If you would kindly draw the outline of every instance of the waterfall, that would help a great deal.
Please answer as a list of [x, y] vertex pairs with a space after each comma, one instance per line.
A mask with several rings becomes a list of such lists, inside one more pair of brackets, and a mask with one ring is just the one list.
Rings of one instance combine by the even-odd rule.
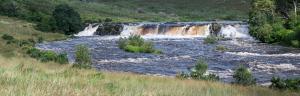
[[136, 35], [140, 35], [141, 29], [142, 24], [138, 24], [140, 25], [123, 25], [123, 30], [120, 35], [123, 36], [128, 36], [132, 34]]
[[[195, 37], [205, 37], [209, 36], [211, 32], [210, 31], [213, 22], [179, 22], [175, 23], [135, 23], [123, 24], [122, 23], [123, 27], [119, 35], [122, 36], [128, 36], [132, 34], [136, 35], [140, 35], [144, 37]], [[231, 21], [233, 22], [220, 22], [219, 24], [222, 26], [219, 33], [218, 34], [225, 37], [226, 38], [252, 38], [249, 34], [249, 27], [246, 23], [242, 22], [235, 22]], [[93, 36], [99, 27], [99, 25], [95, 26], [91, 24], [89, 24], [89, 26], [85, 28], [82, 32], [80, 32], [76, 35], [74, 36]]]
[[99, 27], [99, 25], [98, 25], [94, 27], [93, 26], [92, 24], [88, 24], [90, 25], [87, 27], [82, 31], [75, 35], [76, 36], [93, 36], [95, 32], [96, 32]]
[[224, 25], [226, 26], [222, 26], [220, 33], [220, 34], [226, 38], [252, 38], [249, 33], [249, 30], [248, 25]]
[[186, 24], [186, 25], [168, 24], [141, 24], [137, 25], [124, 25], [123, 30], [120, 35], [123, 36], [128, 36], [132, 34], [146, 36], [151, 36], [151, 37], [156, 36], [160, 36], [177, 37], [207, 37], [210, 33], [210, 29], [209, 31], [210, 25], [211, 24], [199, 25], [192, 25]]

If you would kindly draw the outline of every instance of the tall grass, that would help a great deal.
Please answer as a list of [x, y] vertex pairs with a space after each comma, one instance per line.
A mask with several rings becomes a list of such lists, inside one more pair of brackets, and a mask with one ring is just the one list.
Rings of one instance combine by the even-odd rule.
[[[1, 56], [0, 59], [0, 84], [1, 82], [0, 91], [1, 95], [8, 96], [6, 95], [38, 96], [68, 96], [72, 95], [81, 96], [105, 96], [109, 95], [120, 96], [139, 96], [143, 95], [148, 96], [159, 96], [163, 95], [174, 96], [193, 96], [197, 95], [204, 96], [292, 96], [294, 94], [287, 91], [278, 92], [280, 91], [273, 91], [269, 89], [260, 87], [245, 87], [233, 85], [229, 85], [220, 83], [215, 83], [203, 81], [186, 80], [182, 80], [170, 78], [157, 77], [149, 76], [138, 75], [126, 73], [111, 73], [107, 72], [103, 73], [99, 73], [99, 71], [91, 70], [79, 69], [75, 69], [68, 65], [62, 65], [51, 62], [47, 63], [42, 63], [34, 59], [29, 58], [25, 57], [16, 57], [8, 59]], [[295, 92], [294, 96], [296, 96]]]

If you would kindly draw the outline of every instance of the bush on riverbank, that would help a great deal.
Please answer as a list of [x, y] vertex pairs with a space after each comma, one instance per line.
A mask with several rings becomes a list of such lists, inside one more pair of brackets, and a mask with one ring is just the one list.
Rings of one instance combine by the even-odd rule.
[[271, 88], [273, 88], [283, 90], [289, 90], [300, 91], [300, 78], [292, 79], [282, 79], [278, 77], [273, 77], [271, 81], [272, 83], [270, 87]]
[[118, 42], [119, 48], [124, 50], [124, 51], [136, 53], [148, 53], [161, 54], [161, 51], [157, 50], [153, 47], [153, 43], [151, 42], [146, 42], [141, 36], [137, 35], [131, 35], [127, 38], [120, 38]]
[[7, 34], [4, 34], [1, 38], [7, 42], [5, 43], [11, 45], [21, 47], [22, 51], [29, 55], [30, 57], [35, 58], [43, 62], [48, 62], [53, 61], [62, 64], [67, 64], [68, 62], [67, 54], [63, 53], [62, 54], [58, 54], [52, 51], [42, 51], [36, 48], [34, 48], [36, 41], [32, 39], [24, 40], [19, 40], [14, 38], [14, 37]]
[[262, 42], [267, 43], [278, 43], [283, 45], [296, 47], [300, 47], [299, 41], [300, 35], [296, 34], [300, 34], [300, 32], [299, 28], [300, 24], [299, 20], [300, 20], [299, 15], [297, 18], [298, 12], [290, 12], [293, 11], [298, 8], [292, 8], [294, 7], [292, 3], [287, 0], [253, 0], [251, 4], [252, 4], [251, 12], [250, 13], [249, 18], [250, 30], [250, 34]]
[[235, 79], [235, 83], [237, 84], [244, 85], [249, 86], [247, 85], [252, 85], [256, 84], [256, 81], [254, 77], [253, 77], [251, 72], [250, 71], [250, 70], [243, 66], [240, 66], [239, 68], [235, 70], [233, 77]]
[[35, 58], [43, 62], [48, 62], [52, 61], [56, 62], [60, 64], [67, 64], [68, 62], [67, 54], [66, 53], [62, 53], [58, 54], [52, 51], [42, 51], [36, 48], [32, 47], [25, 49], [27, 50], [26, 53], [33, 58]]
[[201, 59], [197, 61], [196, 66], [190, 71], [192, 72], [188, 74], [184, 73], [179, 74], [177, 77], [178, 78], [184, 79], [189, 78], [196, 80], [203, 80], [214, 81], [218, 81], [219, 79], [219, 77], [218, 76], [214, 74], [210, 74], [206, 75], [207, 70], [208, 68], [208, 64], [203, 60]]
[[78, 45], [76, 46], [75, 59], [75, 64], [72, 66], [79, 68], [87, 68], [87, 69], [91, 68], [92, 61], [91, 60], [90, 51], [86, 45]]

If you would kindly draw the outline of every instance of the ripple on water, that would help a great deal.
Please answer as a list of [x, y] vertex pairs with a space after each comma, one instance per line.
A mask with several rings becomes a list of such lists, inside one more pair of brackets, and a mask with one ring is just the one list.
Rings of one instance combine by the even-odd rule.
[[[131, 53], [125, 52], [119, 48], [116, 42], [120, 36], [108, 36], [106, 37], [83, 37], [62, 41], [45, 43], [36, 45], [38, 48], [46, 50], [53, 50], [57, 52], [67, 52], [70, 60], [74, 62], [74, 47], [79, 44], [84, 44], [88, 45], [92, 52], [92, 55], [94, 66], [100, 70], [110, 71], [129, 72], [144, 74], [150, 74], [160, 76], [174, 76], [180, 72], [188, 72], [191, 68], [195, 66], [195, 62], [200, 58], [204, 58], [210, 66], [208, 72], [218, 74], [224, 82], [230, 82], [233, 80], [232, 75], [237, 67], [242, 64], [250, 68], [254, 74], [258, 81], [258, 83], [268, 83], [273, 76], [279, 76], [285, 78], [300, 77], [300, 51], [296, 49], [266, 44], [240, 40], [232, 41], [233, 40], [222, 41], [216, 44], [206, 45], [208, 44], [203, 44], [203, 39], [199, 38], [182, 38], [180, 39], [176, 38], [162, 39], [148, 38], [146, 39], [154, 42], [155, 47], [164, 53], [160, 55]], [[229, 49], [228, 52], [220, 52], [215, 50], [216, 46], [220, 45], [224, 46]]]

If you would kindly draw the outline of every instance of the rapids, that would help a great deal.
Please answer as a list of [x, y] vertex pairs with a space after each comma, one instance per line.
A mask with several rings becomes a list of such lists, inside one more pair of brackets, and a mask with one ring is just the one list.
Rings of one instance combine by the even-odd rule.
[[[231, 40], [220, 41], [216, 44], [204, 44], [202, 38], [210, 34], [208, 28], [202, 28], [211, 24], [207, 23], [191, 23], [187, 24], [177, 23], [179, 24], [172, 25], [164, 24], [164, 26], [169, 25], [163, 29], [161, 24], [142, 24], [124, 25], [122, 33], [118, 36], [99, 36], [79, 37], [63, 41], [49, 42], [36, 45], [36, 47], [45, 50], [53, 50], [57, 52], [67, 52], [70, 61], [74, 63], [74, 52], [75, 54], [74, 46], [81, 44], [86, 44], [90, 49], [92, 53], [93, 67], [103, 71], [131, 72], [133, 73], [166, 76], [174, 76], [180, 72], [189, 72], [189, 70], [195, 66], [195, 62], [201, 57], [207, 61], [209, 68], [208, 72], [217, 74], [223, 82], [232, 82], [233, 80], [232, 75], [235, 69], [242, 64], [251, 69], [259, 84], [269, 83], [272, 76], [278, 76], [284, 78], [289, 78], [300, 77], [300, 50], [298, 49], [268, 44], [260, 43], [252, 39], [248, 33], [248, 25], [239, 23], [229, 24], [223, 24], [219, 34], [223, 35]], [[153, 54], [135, 53], [128, 53], [118, 48], [118, 44], [116, 42], [119, 37], [127, 36], [131, 34], [137, 34], [142, 35], [145, 39], [153, 42], [155, 48], [161, 50], [164, 54], [157, 55]], [[224, 46], [230, 50], [224, 51], [226, 52], [217, 51], [216, 46]], [[191, 30], [195, 30], [198, 32], [187, 32]], [[201, 25], [201, 29], [196, 27]], [[202, 32], [207, 32], [204, 34], [200, 33]]]

